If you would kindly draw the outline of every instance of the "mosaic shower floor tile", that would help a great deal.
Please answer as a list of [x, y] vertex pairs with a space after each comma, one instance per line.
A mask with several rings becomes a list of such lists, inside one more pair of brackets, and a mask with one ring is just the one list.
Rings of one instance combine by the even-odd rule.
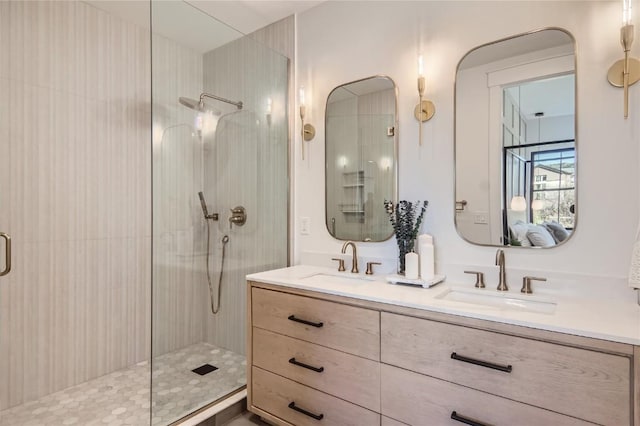
[[[148, 362], [143, 362], [101, 377], [0, 412], [0, 426], [36, 426], [93, 425], [110, 426], [133, 425], [137, 426], [152, 425], [167, 425], [239, 388], [246, 384], [246, 362], [245, 357], [207, 343], [199, 343], [155, 358], [151, 367]], [[190, 371], [204, 364], [214, 365], [218, 369], [203, 376]], [[153, 389], [150, 393], [150, 368]]]

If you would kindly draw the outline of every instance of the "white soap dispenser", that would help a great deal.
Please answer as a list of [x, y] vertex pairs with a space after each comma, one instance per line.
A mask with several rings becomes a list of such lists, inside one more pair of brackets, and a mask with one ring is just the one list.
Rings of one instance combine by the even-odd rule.
[[434, 252], [433, 237], [428, 234], [423, 234], [418, 236], [418, 245], [420, 269], [420, 276], [422, 280], [427, 281], [433, 280], [435, 275], [434, 256]]

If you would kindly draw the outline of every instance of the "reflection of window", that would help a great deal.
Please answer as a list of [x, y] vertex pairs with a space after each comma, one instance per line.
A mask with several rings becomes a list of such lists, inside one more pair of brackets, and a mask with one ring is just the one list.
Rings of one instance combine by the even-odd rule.
[[575, 167], [575, 148], [567, 148], [534, 152], [531, 155], [532, 182], [539, 182], [532, 185], [531, 200], [541, 200], [539, 209], [533, 211], [534, 223], [540, 223], [546, 221], [556, 221], [568, 229], [574, 229], [574, 216], [570, 211], [571, 206], [575, 204], [575, 187], [574, 183]]

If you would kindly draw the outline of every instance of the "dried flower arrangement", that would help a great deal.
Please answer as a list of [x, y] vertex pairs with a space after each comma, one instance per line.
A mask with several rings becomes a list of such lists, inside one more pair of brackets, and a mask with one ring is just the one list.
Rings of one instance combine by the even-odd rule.
[[384, 205], [395, 233], [399, 251], [399, 263], [398, 274], [404, 274], [405, 264], [404, 256], [408, 253], [414, 250], [414, 245], [428, 205], [428, 200], [422, 202], [418, 201], [414, 203], [405, 200], [399, 201], [396, 206], [392, 201], [385, 200]]

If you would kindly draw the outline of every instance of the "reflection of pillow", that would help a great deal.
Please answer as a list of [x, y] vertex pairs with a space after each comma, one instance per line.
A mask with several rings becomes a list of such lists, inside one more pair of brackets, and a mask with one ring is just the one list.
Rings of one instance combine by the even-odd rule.
[[539, 225], [534, 225], [529, 227], [529, 229], [526, 235], [533, 245], [541, 247], [547, 247], [554, 246], [556, 243], [554, 239], [547, 229], [543, 226]]
[[514, 222], [510, 227], [513, 239], [517, 240], [521, 246], [525, 247], [529, 247], [532, 245], [527, 237], [527, 233], [531, 225], [525, 223], [520, 220]]
[[544, 222], [543, 224], [551, 234], [556, 242], [561, 242], [567, 239], [569, 235], [569, 233], [562, 225], [554, 221], [549, 222]]

